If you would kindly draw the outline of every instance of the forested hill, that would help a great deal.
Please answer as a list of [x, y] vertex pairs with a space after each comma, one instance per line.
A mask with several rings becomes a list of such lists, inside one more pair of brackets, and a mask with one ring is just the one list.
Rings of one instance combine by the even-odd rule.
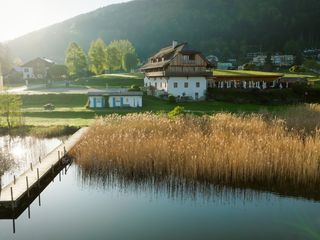
[[40, 56], [45, 56], [61, 62], [64, 60], [64, 54], [69, 42], [76, 41], [87, 51], [91, 40], [101, 37], [107, 42], [117, 39], [128, 39], [134, 44], [140, 57], [144, 59], [160, 48], [168, 44], [174, 39], [180, 41], [187, 41], [195, 48], [201, 50], [206, 54], [214, 54], [227, 57], [238, 57], [249, 51], [254, 51], [261, 48], [265, 51], [279, 51], [294, 52], [301, 48], [320, 46], [320, 0], [314, 0], [190, 0], [136, 0], [131, 2], [113, 5], [88, 13], [24, 36], [10, 42], [9, 45], [16, 55], [25, 60]]

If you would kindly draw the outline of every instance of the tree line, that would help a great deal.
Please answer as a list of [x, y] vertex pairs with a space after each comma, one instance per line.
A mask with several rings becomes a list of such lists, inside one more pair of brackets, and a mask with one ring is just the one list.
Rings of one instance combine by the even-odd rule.
[[136, 51], [133, 45], [130, 41], [126, 40], [121, 40], [113, 41], [107, 46], [102, 38], [99, 38], [94, 41], [93, 40], [91, 44], [87, 54], [85, 52], [76, 42], [71, 42], [66, 52], [65, 63], [69, 72], [69, 76], [82, 76], [88, 74], [100, 75], [107, 71], [112, 72], [116, 70], [120, 70], [129, 72], [133, 70], [137, 67], [139, 61], [137, 55]]

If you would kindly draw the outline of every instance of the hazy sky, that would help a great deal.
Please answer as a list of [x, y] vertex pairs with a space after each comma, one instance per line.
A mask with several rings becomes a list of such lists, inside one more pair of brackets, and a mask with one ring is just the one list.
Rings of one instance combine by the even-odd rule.
[[129, 0], [0, 0], [0, 42], [12, 39], [41, 28], [64, 20], [82, 13], [85, 13], [110, 4], [124, 2]]

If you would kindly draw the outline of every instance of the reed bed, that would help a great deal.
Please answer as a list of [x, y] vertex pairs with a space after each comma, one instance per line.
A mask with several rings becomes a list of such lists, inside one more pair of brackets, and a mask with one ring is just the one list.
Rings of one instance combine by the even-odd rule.
[[[277, 117], [267, 119], [262, 115], [238, 115], [227, 113], [199, 117], [191, 116], [184, 116], [169, 118], [165, 115], [148, 114], [130, 114], [125, 116], [113, 115], [98, 119], [73, 150], [72, 155], [76, 158], [77, 162], [86, 173], [102, 177], [107, 176], [111, 177], [115, 176], [132, 181], [143, 181], [148, 180], [154, 183], [162, 182], [169, 182], [171, 186], [181, 182], [227, 185], [237, 187], [247, 187], [284, 193], [319, 196], [320, 172], [320, 132], [317, 124], [313, 125], [312, 134], [301, 134], [302, 125], [298, 124], [298, 115], [294, 120]], [[309, 123], [302, 114], [303, 108], [299, 108], [301, 124]], [[305, 106], [305, 111], [309, 111], [309, 106]], [[297, 124], [299, 131], [293, 128]], [[291, 116], [289, 112], [287, 116]]]

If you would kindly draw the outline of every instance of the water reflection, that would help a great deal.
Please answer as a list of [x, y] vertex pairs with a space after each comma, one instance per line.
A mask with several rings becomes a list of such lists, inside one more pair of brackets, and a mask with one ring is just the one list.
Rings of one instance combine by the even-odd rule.
[[200, 201], [210, 203], [234, 204], [239, 203], [241, 200], [243, 203], [261, 199], [262, 198], [268, 201], [273, 193], [267, 194], [263, 191], [259, 191], [246, 188], [230, 187], [231, 186], [209, 184], [197, 182], [191, 182], [184, 179], [174, 178], [138, 178], [119, 175], [115, 173], [105, 172], [100, 169], [86, 169], [79, 166], [77, 168], [77, 179], [83, 188], [93, 189], [107, 191], [112, 191], [116, 189], [117, 191], [130, 192], [138, 195], [142, 194], [146, 194], [152, 198], [165, 198], [181, 202], [189, 201], [198, 202]]
[[12, 182], [14, 176], [18, 176], [30, 168], [30, 163], [35, 164], [41, 159], [47, 155], [51, 151], [55, 148], [62, 143], [63, 139], [59, 139], [55, 138], [51, 139], [42, 139], [31, 137], [18, 137], [4, 136], [0, 138], [0, 170], [1, 182], [3, 187]]

